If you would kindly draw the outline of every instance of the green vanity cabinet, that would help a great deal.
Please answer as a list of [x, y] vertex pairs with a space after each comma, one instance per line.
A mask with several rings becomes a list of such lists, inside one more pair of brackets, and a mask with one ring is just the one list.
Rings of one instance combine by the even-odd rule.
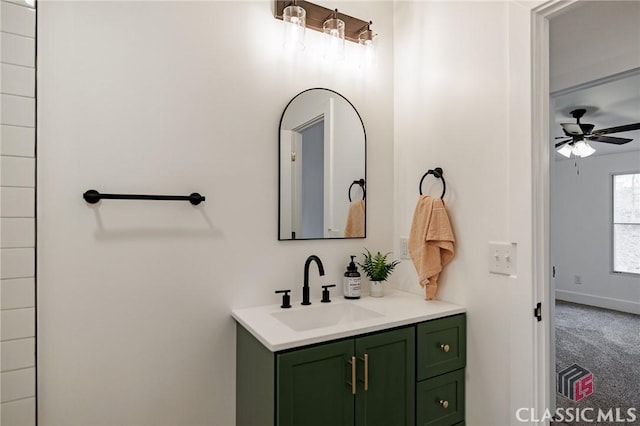
[[466, 316], [461, 314], [422, 323], [416, 326], [417, 336], [417, 375], [416, 398], [417, 412], [416, 417], [418, 426], [445, 426], [456, 425], [464, 420], [465, 396], [466, 336]]
[[382, 332], [361, 337], [355, 339], [358, 385], [355, 401], [355, 426], [362, 426], [415, 425], [415, 342], [414, 327], [410, 326], [391, 331]]
[[363, 426], [414, 425], [414, 417], [415, 339], [412, 326], [399, 329], [334, 342], [297, 350], [276, 354], [276, 417], [278, 426]]
[[[272, 425], [279, 426], [385, 426], [422, 425], [435, 426], [454, 425], [464, 420], [465, 315], [461, 314], [431, 321], [339, 340], [272, 353], [241, 326], [237, 326], [236, 426]], [[436, 345], [449, 344], [445, 359], [432, 348]], [[436, 363], [436, 374], [430, 374], [428, 363]], [[454, 363], [450, 362], [453, 357], [460, 358]], [[432, 327], [424, 325], [434, 323]]]
[[276, 354], [276, 407], [277, 425], [282, 426], [304, 425], [313, 426], [333, 425], [338, 426], [352, 426], [354, 415], [354, 398], [347, 384], [351, 375], [351, 366], [346, 362], [351, 360], [354, 352], [352, 340], [344, 340], [280, 354]]
[[273, 424], [277, 426], [390, 426], [415, 425], [415, 328], [411, 326], [302, 348], [272, 353], [240, 325], [237, 329], [237, 393], [236, 426], [252, 426]]

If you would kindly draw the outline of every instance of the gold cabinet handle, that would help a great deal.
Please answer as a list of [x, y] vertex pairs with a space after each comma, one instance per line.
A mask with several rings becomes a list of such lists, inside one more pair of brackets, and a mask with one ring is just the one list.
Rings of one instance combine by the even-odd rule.
[[369, 380], [368, 377], [368, 354], [364, 354], [362, 359], [361, 357], [360, 360], [362, 360], [364, 364], [364, 377], [363, 381], [364, 385], [364, 391], [368, 391]]
[[346, 383], [351, 387], [351, 392], [354, 396], [356, 393], [356, 357], [352, 356], [350, 360], [346, 362], [351, 365], [351, 380]]
[[439, 405], [441, 405], [444, 409], [448, 408], [449, 404], [450, 403], [446, 400], [439, 400]]
[[443, 352], [448, 353], [450, 350], [450, 346], [447, 344], [442, 344], [441, 343], [440, 348]]

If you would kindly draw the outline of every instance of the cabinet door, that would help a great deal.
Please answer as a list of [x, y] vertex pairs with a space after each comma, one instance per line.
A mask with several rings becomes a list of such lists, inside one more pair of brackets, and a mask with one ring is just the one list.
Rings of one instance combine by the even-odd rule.
[[392, 331], [356, 338], [356, 352], [358, 367], [358, 386], [356, 396], [356, 406], [355, 425], [360, 426], [398, 426], [415, 424], [415, 342], [414, 327], [410, 327]]
[[417, 426], [443, 426], [456, 425], [464, 419], [465, 405], [465, 370], [461, 369], [422, 381], [417, 384]]
[[417, 374], [418, 380], [422, 380], [465, 367], [466, 363], [466, 316], [462, 314], [449, 317], [428, 321], [417, 326], [417, 339], [418, 369]]
[[353, 340], [345, 340], [277, 355], [276, 425], [281, 426], [352, 426], [354, 421], [354, 399], [351, 386], [352, 368], [350, 364], [353, 354]]

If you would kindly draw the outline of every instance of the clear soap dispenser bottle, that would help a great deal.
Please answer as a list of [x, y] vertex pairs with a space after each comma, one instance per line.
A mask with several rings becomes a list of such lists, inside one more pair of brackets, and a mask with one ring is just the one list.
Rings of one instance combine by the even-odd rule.
[[359, 299], [361, 296], [361, 275], [358, 271], [354, 261], [355, 256], [350, 256], [351, 260], [344, 275], [344, 283], [343, 294], [346, 299]]

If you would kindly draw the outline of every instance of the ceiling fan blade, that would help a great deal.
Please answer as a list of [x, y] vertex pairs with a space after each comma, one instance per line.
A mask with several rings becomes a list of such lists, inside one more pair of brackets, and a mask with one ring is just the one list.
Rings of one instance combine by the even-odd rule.
[[555, 144], [555, 148], [557, 148], [567, 143], [568, 142], [569, 142], [573, 139], [568, 139], [564, 141], [561, 141]]
[[595, 136], [589, 136], [586, 138], [590, 141], [595, 141], [599, 142], [615, 144], [620, 145], [627, 143], [633, 140], [634, 139], [622, 138], [614, 137], [598, 135], [593, 135]]
[[593, 132], [594, 135], [598, 135], [616, 133], [629, 131], [638, 130], [640, 129], [640, 123], [633, 123], [631, 124], [630, 124], [619, 126], [604, 129], [600, 129]]

